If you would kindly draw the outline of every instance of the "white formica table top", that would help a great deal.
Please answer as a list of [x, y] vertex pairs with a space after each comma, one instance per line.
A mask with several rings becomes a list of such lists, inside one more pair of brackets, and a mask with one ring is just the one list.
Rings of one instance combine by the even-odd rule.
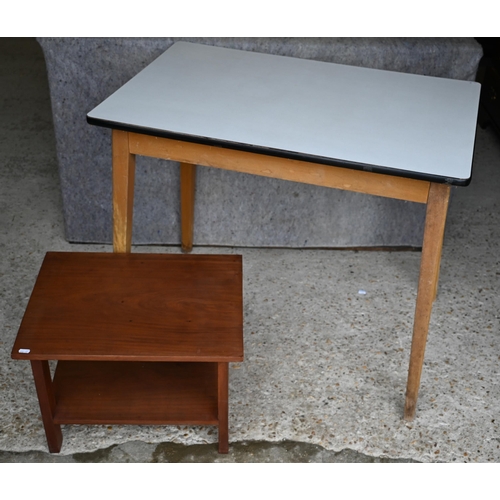
[[279, 156], [453, 184], [466, 185], [470, 181], [480, 92], [479, 83], [379, 70], [181, 42], [177, 42], [164, 53], [87, 115], [88, 122], [96, 125]]

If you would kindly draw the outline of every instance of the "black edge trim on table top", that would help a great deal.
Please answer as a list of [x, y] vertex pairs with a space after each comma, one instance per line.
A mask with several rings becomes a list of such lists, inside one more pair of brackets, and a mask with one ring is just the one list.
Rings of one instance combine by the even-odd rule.
[[144, 127], [137, 127], [91, 117], [87, 115], [88, 124], [106, 128], [183, 141], [193, 143], [253, 153], [326, 165], [370, 172], [406, 178], [464, 187], [469, 185], [473, 174], [467, 179], [460, 179], [444, 177], [430, 174], [423, 174], [418, 172], [402, 171], [396, 168], [368, 164], [299, 153], [233, 142], [219, 140], [207, 137], [196, 136]]

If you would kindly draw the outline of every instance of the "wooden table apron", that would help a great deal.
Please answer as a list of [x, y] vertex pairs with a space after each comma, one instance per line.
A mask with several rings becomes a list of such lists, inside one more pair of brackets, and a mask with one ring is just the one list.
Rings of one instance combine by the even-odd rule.
[[188, 253], [192, 248], [196, 165], [207, 166], [268, 177], [427, 204], [426, 216], [409, 367], [404, 414], [405, 420], [413, 420], [415, 413], [432, 306], [437, 292], [441, 254], [450, 192], [450, 185], [414, 179], [326, 165], [159, 137], [114, 129], [112, 133], [113, 161], [113, 243], [115, 252], [130, 252], [131, 248], [135, 167], [135, 156], [140, 155], [180, 162], [181, 196], [181, 235], [182, 249]]

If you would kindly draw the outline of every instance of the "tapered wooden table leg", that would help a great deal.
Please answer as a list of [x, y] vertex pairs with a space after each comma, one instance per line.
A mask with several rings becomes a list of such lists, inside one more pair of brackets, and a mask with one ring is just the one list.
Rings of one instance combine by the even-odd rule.
[[442, 247], [449, 199], [450, 189], [449, 185], [431, 183], [428, 199], [419, 279], [409, 368], [404, 415], [405, 420], [412, 420], [415, 415], [416, 406], [427, 338], [433, 302], [435, 297], [438, 281]]
[[129, 133], [119, 130], [113, 130], [112, 137], [113, 177], [113, 242], [114, 252], [119, 253], [127, 253], [131, 251], [132, 231], [134, 190], [135, 168], [135, 155], [130, 154], [129, 149]]
[[191, 252], [193, 244], [194, 218], [195, 189], [196, 171], [196, 165], [185, 163], [180, 163], [180, 185], [181, 189], [180, 193], [181, 203], [181, 248], [183, 252]]
[[219, 428], [218, 432], [219, 446], [219, 453], [228, 453], [229, 449], [228, 438], [228, 362], [218, 362], [218, 412]]
[[40, 361], [32, 360], [31, 364], [43, 422], [44, 427], [49, 450], [52, 453], [59, 453], [62, 443], [62, 433], [60, 425], [54, 424], [53, 419], [56, 405], [48, 361]]

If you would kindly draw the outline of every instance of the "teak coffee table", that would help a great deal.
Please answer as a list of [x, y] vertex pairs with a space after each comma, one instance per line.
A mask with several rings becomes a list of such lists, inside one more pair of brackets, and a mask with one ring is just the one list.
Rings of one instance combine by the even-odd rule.
[[[61, 424], [174, 424], [219, 425], [219, 452], [228, 453], [228, 362], [243, 361], [242, 256], [228, 255], [177, 255], [49, 252], [44, 259], [13, 348], [12, 357], [31, 361], [49, 452], [59, 452], [62, 444]], [[58, 360], [53, 381], [50, 374], [48, 360]]]

